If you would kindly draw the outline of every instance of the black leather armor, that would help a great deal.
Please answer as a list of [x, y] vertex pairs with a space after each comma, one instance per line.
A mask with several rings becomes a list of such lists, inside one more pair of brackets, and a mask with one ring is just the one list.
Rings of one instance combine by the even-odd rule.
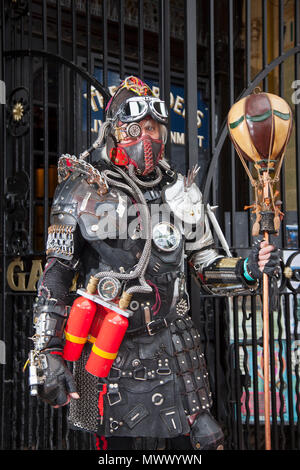
[[[58, 163], [59, 184], [54, 195], [47, 245], [47, 264], [39, 282], [37, 299], [34, 309], [34, 348], [30, 353], [30, 382], [32, 395], [38, 394], [53, 406], [66, 405], [70, 399], [69, 420], [71, 426], [109, 437], [130, 437], [152, 441], [190, 434], [191, 445], [196, 449], [223, 448], [223, 432], [210, 413], [212, 403], [207, 372], [199, 334], [189, 315], [189, 298], [185, 284], [186, 269], [188, 265], [204, 290], [214, 295], [235, 294], [256, 289], [260, 272], [258, 264], [259, 243], [249, 259], [233, 258], [210, 206], [203, 204], [201, 192], [194, 182], [199, 168], [195, 167], [184, 176], [172, 170], [164, 158], [167, 129], [167, 113], [164, 102], [156, 99], [148, 86], [138, 78], [131, 76], [122, 82], [108, 104], [106, 119], [94, 144], [78, 157], [63, 154]], [[77, 322], [77, 302], [82, 302], [82, 322], [88, 318], [83, 302], [90, 305], [93, 311], [106, 308], [101, 329], [83, 337], [69, 328], [74, 310]], [[116, 312], [119, 316], [119, 327], [129, 324], [124, 337], [120, 335], [115, 350], [102, 348], [116, 327], [106, 319], [116, 318]], [[63, 359], [64, 341], [83, 352], [73, 366], [74, 380]], [[71, 301], [70, 288], [75, 278], [80, 296], [70, 314], [64, 335], [64, 330]], [[95, 354], [95, 365], [112, 365], [108, 376], [89, 368], [89, 354]], [[95, 166], [87, 162], [88, 155], [101, 145], [100, 160]], [[227, 255], [223, 256], [215, 249], [210, 222]], [[272, 273], [278, 262], [275, 254], [266, 266]]]
[[[214, 265], [222, 258], [213, 247], [213, 240], [199, 190], [194, 183], [184, 189], [184, 178], [164, 165], [159, 183], [151, 188], [151, 176], [147, 180], [149, 184], [141, 188], [149, 209], [156, 208], [151, 214], [152, 232], [158, 231], [157, 238], [152, 240], [151, 252], [145, 275], [146, 282], [152, 287], [152, 293], [134, 293], [128, 308], [133, 312], [128, 329], [108, 377], [100, 379], [88, 373], [84, 367], [92, 346], [88, 341], [80, 358], [74, 365], [74, 375], [80, 399], [71, 401], [69, 416], [70, 425], [77, 429], [82, 429], [106, 436], [157, 437], [169, 438], [189, 433], [190, 428], [187, 417], [203, 413], [209, 416], [212, 403], [206, 367], [199, 334], [189, 315], [189, 300], [185, 283], [185, 261], [187, 252], [191, 261], [195, 255], [198, 263], [194, 272], [201, 271], [202, 281], [207, 267]], [[145, 242], [139, 235], [140, 224], [139, 211], [134, 210], [136, 202], [120, 183], [108, 188], [108, 192], [100, 194], [96, 185], [87, 181], [78, 168], [69, 174], [57, 187], [53, 202], [47, 247], [48, 266], [40, 283], [39, 299], [47, 297], [44, 303], [49, 304], [49, 297], [66, 301], [66, 290], [70, 287], [71, 273], [80, 273], [76, 286], [85, 288], [91, 276], [100, 271], [130, 273], [140, 258]], [[233, 269], [230, 276], [223, 278], [224, 283], [232, 282], [233, 289], [237, 281], [236, 263], [231, 262]], [[57, 282], [63, 285], [63, 299], [58, 298], [56, 287]], [[59, 262], [60, 274], [54, 271], [51, 277], [51, 266], [55, 267]], [[172, 226], [172, 233], [163, 232]]]

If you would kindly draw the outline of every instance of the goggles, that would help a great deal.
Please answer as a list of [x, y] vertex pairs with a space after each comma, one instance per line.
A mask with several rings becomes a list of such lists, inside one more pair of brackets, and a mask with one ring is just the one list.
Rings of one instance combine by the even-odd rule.
[[117, 119], [124, 123], [137, 122], [142, 120], [145, 116], [150, 115], [157, 121], [161, 123], [166, 124], [168, 119], [168, 115], [166, 107], [165, 102], [157, 98], [146, 96], [141, 97], [133, 97], [126, 100], [120, 107], [115, 116], [113, 120]]

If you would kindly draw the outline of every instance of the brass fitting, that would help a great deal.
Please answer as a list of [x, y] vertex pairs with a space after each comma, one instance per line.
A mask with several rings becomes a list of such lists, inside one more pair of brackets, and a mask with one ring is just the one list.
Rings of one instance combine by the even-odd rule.
[[127, 308], [131, 300], [132, 296], [132, 294], [128, 294], [128, 293], [124, 291], [119, 301], [119, 307], [124, 310]]
[[97, 288], [99, 281], [99, 279], [93, 276], [91, 276], [88, 283], [87, 288], [87, 290], [86, 288], [88, 294], [96, 294], [97, 292]]

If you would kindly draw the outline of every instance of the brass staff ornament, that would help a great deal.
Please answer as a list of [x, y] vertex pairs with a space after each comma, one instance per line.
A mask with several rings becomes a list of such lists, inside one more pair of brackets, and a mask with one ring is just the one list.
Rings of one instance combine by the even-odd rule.
[[[278, 235], [280, 223], [278, 217], [282, 218], [283, 214], [278, 208], [280, 204], [276, 198], [280, 192], [275, 191], [275, 186], [279, 181], [279, 175], [282, 165], [287, 145], [291, 135], [293, 122], [291, 109], [285, 100], [278, 96], [270, 93], [258, 92], [241, 99], [232, 106], [228, 115], [228, 128], [230, 137], [241, 161], [255, 190], [255, 202], [249, 206], [245, 206], [245, 209], [252, 208], [257, 217], [252, 230], [253, 237], [266, 231]], [[247, 161], [252, 162], [257, 172], [257, 179], [253, 177], [247, 165]], [[268, 195], [266, 198], [264, 190], [266, 184], [268, 188]]]
[[[232, 106], [228, 115], [228, 129], [231, 140], [255, 190], [255, 202], [249, 206], [245, 206], [245, 209], [252, 208], [257, 217], [252, 228], [252, 236], [263, 234], [265, 240], [269, 243], [269, 234], [279, 235], [280, 222], [284, 214], [281, 210], [281, 202], [278, 198], [279, 191], [274, 189], [279, 180], [279, 175], [286, 149], [292, 130], [292, 113], [288, 104], [280, 97], [270, 93], [258, 92], [241, 99]], [[263, 339], [264, 371], [264, 407], [265, 429], [265, 450], [271, 450], [270, 407], [269, 358], [269, 281], [267, 273], [263, 273]], [[253, 162], [257, 175], [256, 180], [252, 175], [247, 165], [247, 161]]]

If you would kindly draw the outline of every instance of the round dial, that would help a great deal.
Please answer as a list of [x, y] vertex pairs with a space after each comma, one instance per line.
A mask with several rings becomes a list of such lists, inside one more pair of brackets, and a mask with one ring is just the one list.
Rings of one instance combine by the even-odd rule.
[[115, 299], [118, 295], [120, 291], [121, 286], [119, 280], [118, 280], [114, 278], [107, 277], [103, 277], [105, 278], [100, 279], [98, 286], [98, 292], [100, 297], [104, 300], [111, 300]]
[[168, 222], [161, 222], [156, 225], [153, 230], [153, 240], [155, 244], [160, 250], [168, 252], [176, 249], [179, 245], [181, 237], [178, 229], [172, 224]]
[[140, 125], [137, 123], [132, 123], [128, 125], [126, 129], [128, 136], [135, 138], [136, 138], [140, 136], [142, 131]]

